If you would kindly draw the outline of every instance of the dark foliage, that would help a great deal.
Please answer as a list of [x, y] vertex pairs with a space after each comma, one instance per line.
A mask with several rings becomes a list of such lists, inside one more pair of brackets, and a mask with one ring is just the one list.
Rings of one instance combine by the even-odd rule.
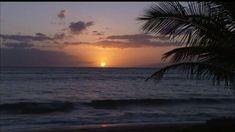
[[212, 79], [216, 84], [220, 84], [221, 81], [226, 82], [223, 84], [234, 87], [235, 77], [235, 23], [234, 19], [235, 15], [234, 2], [183, 2], [158, 2], [153, 4], [151, 8], [145, 11], [143, 16], [138, 18], [138, 20], [143, 21], [143, 30], [156, 36], [161, 35], [165, 35], [175, 42], [180, 43], [180, 47], [172, 50], [164, 54], [163, 61], [169, 58], [173, 64], [163, 68], [156, 72], [148, 79], [152, 78], [160, 80], [166, 72], [172, 69], [178, 69], [184, 71], [192, 77], [203, 79]]

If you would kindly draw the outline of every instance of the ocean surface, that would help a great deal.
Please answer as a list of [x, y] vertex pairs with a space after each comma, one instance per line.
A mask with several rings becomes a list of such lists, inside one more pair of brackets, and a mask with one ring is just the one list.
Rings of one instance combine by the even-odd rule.
[[156, 68], [64, 68], [30, 67], [26, 68], [2, 67], [0, 75], [0, 131], [23, 130], [34, 128], [79, 125], [119, 123], [151, 123], [199, 121], [204, 121], [208, 119], [220, 117], [228, 117], [235, 116], [235, 92], [224, 86], [214, 86], [211, 81], [205, 80], [196, 80], [186, 79], [186, 75], [176, 71], [172, 71], [164, 76], [163, 80], [157, 83], [152, 80], [145, 82], [145, 79], [150, 76], [153, 72], [157, 70]]

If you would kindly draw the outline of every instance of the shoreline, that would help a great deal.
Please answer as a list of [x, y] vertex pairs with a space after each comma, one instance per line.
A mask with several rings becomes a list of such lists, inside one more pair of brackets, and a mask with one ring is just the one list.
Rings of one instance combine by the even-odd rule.
[[[206, 123], [202, 121], [195, 121], [193, 122], [182, 122], [162, 123], [128, 123], [108, 124], [104, 124], [84, 125], [79, 125], [63, 126], [59, 127], [39, 128], [35, 128], [28, 130], [25, 131], [28, 132], [32, 132], [30, 131], [39, 132], [112, 132], [127, 132], [142, 132], [144, 131], [151, 132], [155, 131], [160, 132], [172, 132], [183, 129], [193, 127], [191, 126], [198, 125], [202, 125]], [[21, 130], [24, 131], [26, 130]]]
[[3, 132], [8, 130], [12, 132], [230, 132], [235, 131], [235, 117], [225, 117], [223, 118], [216, 118], [204, 121], [200, 121], [172, 122], [156, 122], [134, 123], [120, 123], [108, 124], [110, 123], [104, 124], [99, 124], [77, 125], [65, 125], [61, 124], [56, 126], [44, 126], [42, 125], [37, 127], [25, 128], [19, 128], [4, 130], [1, 129]]
[[230, 132], [235, 131], [235, 118], [219, 118], [217, 119], [213, 119], [205, 121], [197, 121], [177, 122], [170, 122], [158, 123], [154, 122], [146, 123], [129, 123], [109, 124], [103, 124], [83, 125], [73, 125], [54, 127], [46, 127], [34, 128], [30, 128], [26, 130], [15, 130], [18, 132], [70, 132]]

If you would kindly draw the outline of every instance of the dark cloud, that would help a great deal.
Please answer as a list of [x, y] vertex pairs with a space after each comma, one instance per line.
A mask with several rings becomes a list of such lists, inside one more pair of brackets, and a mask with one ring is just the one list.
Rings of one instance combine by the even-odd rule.
[[64, 39], [66, 37], [65, 33], [57, 33], [54, 35], [54, 39]]
[[94, 25], [94, 22], [92, 21], [90, 21], [86, 23], [86, 26], [90, 26]]
[[25, 48], [29, 48], [33, 47], [33, 44], [25, 43], [12, 43], [8, 42], [10, 43], [5, 43], [4, 45], [9, 48], [20, 48], [24, 49]]
[[1, 39], [3, 40], [2, 43], [3, 46], [9, 48], [31, 48], [35, 46], [36, 47], [44, 47], [55, 48], [59, 48], [63, 47], [59, 41], [56, 41], [63, 39], [64, 35], [65, 34], [57, 34], [53, 37], [49, 37], [46, 35], [42, 33], [37, 33], [34, 35], [6, 35], [0, 34], [0, 41]]
[[156, 39], [152, 36], [143, 34], [136, 34], [132, 35], [125, 35], [109, 36], [102, 40], [97, 42], [92, 43], [84, 42], [66, 42], [63, 44], [70, 45], [89, 45], [106, 48], [133, 48], [148, 47], [152, 47], [169, 46], [177, 46], [177, 43], [170, 42], [166, 41], [154, 40]]
[[65, 18], [68, 14], [68, 11], [65, 9], [61, 10], [57, 15], [57, 17], [61, 19]]
[[175, 43], [167, 41], [162, 41], [162, 37], [161, 39], [157, 39], [156, 37], [150, 35], [144, 34], [135, 34], [131, 35], [123, 35], [107, 36], [105, 40], [94, 43], [93, 44], [93, 45], [105, 47], [116, 48], [132, 48], [147, 47], [151, 47], [168, 46], [177, 46], [177, 43]]
[[87, 42], [64, 42], [65, 45], [85, 45], [83, 44], [88, 45], [92, 43]]
[[104, 41], [95, 42], [97, 43], [92, 43], [91, 45], [100, 47], [105, 48], [137, 48], [142, 46], [138, 45], [133, 45], [132, 43], [126, 42], [117, 41], [103, 40]]
[[93, 30], [93, 35], [104, 35], [104, 32], [94, 31]]
[[77, 34], [78, 34], [85, 30], [89, 27], [95, 24], [94, 23], [93, 21], [86, 22], [80, 21], [78, 22], [74, 22], [70, 23], [69, 28], [72, 33]]
[[71, 38], [71, 36], [67, 35], [63, 32], [61, 33], [57, 33], [52, 37], [50, 37], [45, 34], [41, 33], [37, 33], [34, 35], [6, 35], [0, 34], [0, 41], [2, 38], [2, 45], [6, 47], [24, 48], [29, 48], [35, 45], [35, 46], [44, 47], [48, 47], [52, 48], [52, 47], [56, 48], [60, 48], [63, 47], [63, 42], [60, 42], [64, 40], [64, 39]]
[[41, 33], [37, 33], [34, 35], [41, 37], [47, 37], [45, 34]]
[[176, 46], [176, 44], [175, 43], [165, 42], [156, 41], [154, 42], [149, 42], [151, 41], [143, 43], [139, 42], [127, 42], [119, 41], [115, 41], [103, 40], [105, 41], [100, 41], [95, 43], [89, 44], [92, 45], [97, 46], [105, 48], [133, 48], [148, 47], [155, 47], [170, 46]]
[[105, 39], [110, 39], [114, 40], [112, 39], [121, 40], [127, 40], [133, 42], [142, 42], [140, 43], [144, 42], [148, 42], [152, 40], [159, 40], [157, 41], [162, 40], [166, 40], [170, 38], [164, 35], [154, 36], [146, 34], [134, 34], [132, 35], [119, 35], [109, 36]]
[[57, 51], [48, 51], [36, 49], [34, 49], [12, 48], [0, 48], [1, 52], [1, 54], [0, 58], [1, 62], [0, 65], [3, 66], [78, 66], [86, 64], [90, 64], [90, 62], [80, 61], [79, 62], [80, 58], [68, 55], [63, 52]]
[[142, 34], [135, 34], [131, 35], [122, 35], [108, 36], [107, 39], [120, 39], [118, 40], [123, 39], [131, 41], [135, 41], [137, 39], [142, 41], [143, 40], [147, 40], [155, 38], [154, 37], [150, 35]]
[[[30, 48], [34, 46], [46, 48], [46, 47], [53, 48], [58, 48], [60, 49], [65, 47], [69, 45], [88, 45], [106, 48], [130, 48], [149, 47], [170, 46], [177, 46], [177, 44], [172, 42], [166, 41], [162, 41], [166, 38], [164, 37], [162, 38], [158, 36], [159, 37], [154, 37], [150, 35], [144, 34], [121, 35], [115, 35], [101, 38], [95, 42], [64, 42], [67, 39], [73, 38], [73, 34], [67, 35], [63, 32], [61, 33], [56, 33], [53, 37], [49, 37], [46, 35], [42, 33], [37, 33], [33, 36], [27, 35], [1, 35], [0, 33], [0, 37], [4, 40], [16, 40], [14, 41], [3, 41], [3, 45], [7, 47], [18, 48]], [[76, 32], [81, 32], [86, 29], [86, 26], [91, 26], [93, 22], [89, 22], [85, 23], [81, 22], [77, 22], [81, 24], [75, 24], [75, 26], [70, 25], [72, 29], [70, 29], [75, 31], [76, 28]], [[96, 31], [92, 31], [93, 34], [97, 34], [100, 32]], [[40, 43], [35, 43], [36, 41], [40, 41]], [[45, 41], [48, 40], [50, 41]]]
[[37, 41], [42, 41], [51, 40], [53, 39], [49, 37], [44, 34], [40, 33], [36, 33], [34, 36], [30, 35], [6, 35], [0, 34], [0, 38], [4, 40], [13, 40], [22, 42]]

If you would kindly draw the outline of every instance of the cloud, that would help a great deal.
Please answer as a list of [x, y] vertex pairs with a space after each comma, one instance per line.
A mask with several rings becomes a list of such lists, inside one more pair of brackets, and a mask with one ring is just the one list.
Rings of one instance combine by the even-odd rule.
[[91, 62], [82, 61], [80, 58], [72, 56], [69, 55], [64, 53], [65, 52], [57, 51], [42, 50], [31, 48], [32, 49], [14, 48], [0, 48], [1, 52], [0, 61], [1, 61], [0, 65], [3, 66], [77, 66], [90, 64]]
[[[115, 35], [104, 37], [100, 39], [95, 42], [70, 42], [65, 40], [70, 40], [71, 37], [72, 39], [73, 34], [67, 35], [63, 32], [61, 33], [57, 33], [52, 37], [50, 37], [42, 33], [37, 33], [34, 35], [1, 35], [0, 33], [0, 38], [1, 38], [8, 41], [3, 41], [3, 45], [7, 47], [20, 48], [30, 48], [34, 46], [36, 47], [47, 48], [58, 48], [60, 49], [65, 47], [69, 45], [89, 45], [98, 47], [109, 48], [132, 48], [149, 47], [170, 46], [177, 46], [177, 43], [175, 43], [167, 41], [162, 41], [166, 38], [155, 37], [147, 34], [142, 34], [120, 35]], [[75, 26], [70, 27], [75, 31], [73, 32], [81, 32], [86, 29], [86, 26], [90, 26], [93, 25], [93, 22], [89, 22], [85, 23], [80, 21], [79, 24], [75, 23]], [[98, 34], [99, 32], [95, 30], [96, 31], [92, 31], [93, 34]], [[81, 26], [81, 23], [83, 23], [83, 26]], [[16, 41], [11, 41], [14, 40]], [[37, 42], [39, 41], [40, 43]]]
[[65, 38], [66, 37], [65, 33], [57, 33], [54, 35], [54, 39], [60, 39], [60, 40]]
[[93, 35], [104, 35], [104, 32], [94, 31], [93, 30]]
[[145, 47], [149, 46], [151, 47], [168, 46], [175, 46], [179, 44], [177, 43], [168, 41], [164, 41], [162, 40], [166, 40], [164, 36], [160, 36], [156, 37], [146, 34], [134, 34], [132, 35], [119, 35], [113, 36], [109, 36], [105, 39], [113, 40], [120, 41], [122, 42], [123, 40], [126, 41], [122, 43], [124, 43], [128, 45], [129, 46], [123, 46], [126, 47]]
[[52, 37], [50, 37], [42, 33], [37, 33], [34, 35], [6, 35], [0, 34], [0, 38], [4, 40], [4, 41], [9, 40], [13, 40], [21, 42], [25, 42], [40, 41], [49, 41], [47, 40], [51, 41], [59, 39], [60, 40], [66, 38], [64, 37], [69, 37], [63, 32], [61, 33], [57, 33]]
[[94, 25], [94, 22], [92, 21], [90, 21], [86, 23], [86, 26], [90, 26]]
[[10, 43], [5, 43], [4, 45], [9, 48], [22, 48], [23, 49], [28, 48], [32, 48], [33, 46], [33, 44], [25, 43], [12, 43], [8, 42]]
[[92, 44], [93, 43], [87, 42], [64, 42], [64, 44], [68, 46], [69, 45], [85, 45], [83, 44], [88, 45]]
[[42, 41], [51, 40], [53, 39], [49, 37], [44, 34], [40, 33], [36, 33], [34, 36], [30, 35], [6, 35], [0, 34], [0, 38], [4, 40], [13, 40], [23, 42], [38, 41]]
[[65, 18], [68, 14], [68, 10], [64, 9], [60, 11], [57, 15], [57, 17], [61, 19]]
[[170, 46], [176, 46], [175, 42], [174, 44], [173, 44], [169, 42], [162, 42], [158, 41], [154, 42], [147, 42], [143, 43], [139, 42], [130, 42], [114, 41], [110, 41], [106, 40], [104, 41], [100, 41], [92, 44], [92, 45], [101, 47], [106, 48], [133, 48], [148, 47], [155, 47]]
[[80, 21], [77, 22], [71, 22], [69, 26], [70, 31], [75, 34], [79, 34], [83, 31], [87, 29], [89, 27], [95, 24], [94, 23], [93, 21], [86, 22]]
[[143, 41], [141, 40], [143, 40], [147, 41], [145, 40], [153, 39], [154, 37], [150, 35], [142, 34], [135, 34], [131, 35], [120, 35], [108, 36], [107, 39], [120, 39], [118, 40], [123, 39], [131, 41], [136, 41], [136, 39]]
[[160, 40], [156, 40], [156, 38], [150, 35], [142, 34], [135, 34], [131, 35], [121, 35], [109, 36], [104, 39], [93, 43], [83, 42], [66, 42], [63, 44], [70, 45], [89, 45], [106, 48], [132, 48], [149, 47], [154, 47], [171, 46], [177, 46], [178, 44], [174, 42], [164, 41]]
[[95, 42], [97, 43], [92, 43], [93, 46], [96, 46], [104, 48], [137, 48], [142, 46], [138, 45], [133, 45], [133, 43], [127, 42], [116, 41], [102, 40], [104, 41]]
[[165, 40], [170, 39], [166, 36], [162, 35], [158, 36], [154, 36], [146, 34], [133, 34], [131, 35], [120, 35], [108, 36], [107, 39], [110, 39], [115, 40], [113, 39], [120, 40], [127, 40], [133, 42], [142, 42], [140, 43], [144, 42], [148, 42], [152, 40], [159, 40], [157, 41], [161, 40]]
[[45, 34], [41, 33], [36, 33], [35, 36], [43, 37], [47, 37]]
[[105, 27], [105, 30], [109, 30], [108, 31], [112, 29], [108, 27]]
[[0, 34], [0, 40], [3, 40], [2, 43], [3, 46], [7, 47], [11, 47], [24, 48], [27, 46], [27, 48], [29, 48], [35, 46], [44, 48], [46, 47], [53, 48], [63, 48], [63, 40], [71, 38], [71, 35], [67, 35], [63, 32], [61, 33], [57, 33], [52, 37], [50, 37], [45, 34], [41, 33], [37, 33], [34, 35], [8, 35]]

